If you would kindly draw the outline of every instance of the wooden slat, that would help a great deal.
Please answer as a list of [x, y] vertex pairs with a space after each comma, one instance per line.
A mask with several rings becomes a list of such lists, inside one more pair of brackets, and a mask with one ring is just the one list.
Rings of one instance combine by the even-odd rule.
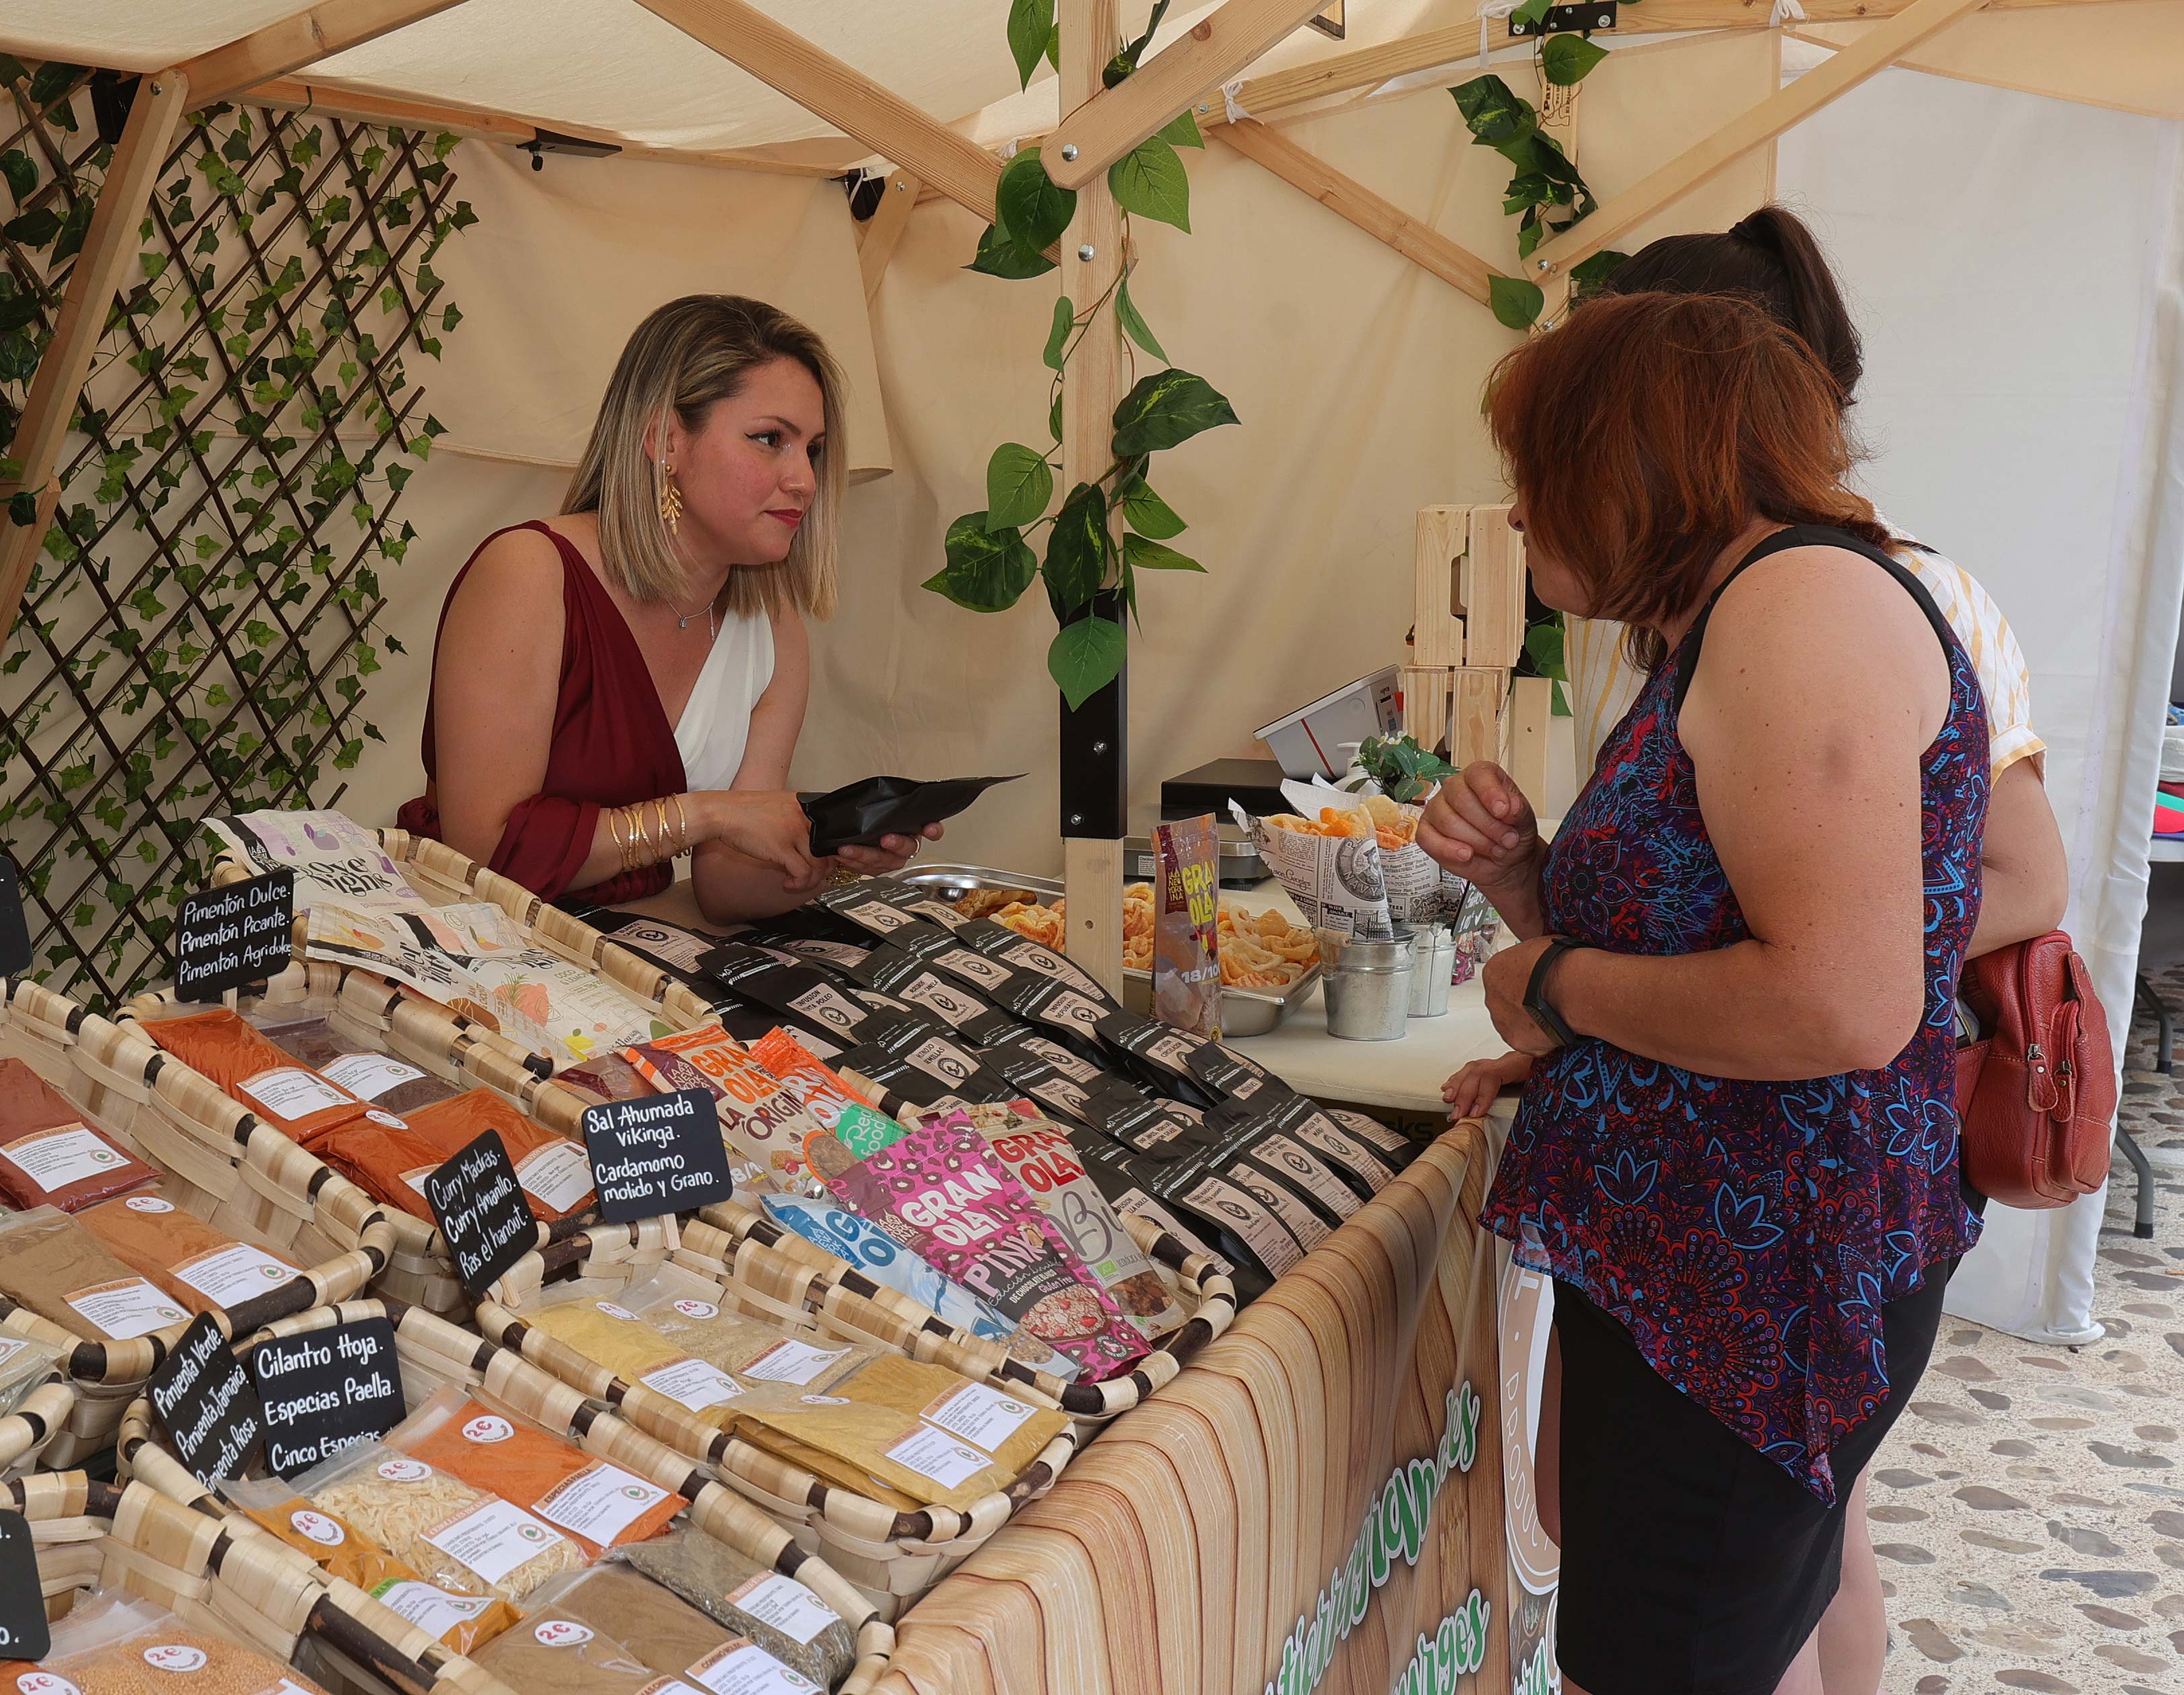
[[920, 184], [916, 177], [899, 170], [889, 178], [879, 204], [865, 226], [858, 253], [865, 297], [869, 305], [877, 295], [888, 265], [916, 206]]
[[0, 512], [0, 640], [11, 632], [25, 586], [58, 499], [58, 468], [61, 449], [118, 287], [136, 250], [137, 225], [188, 106], [190, 81], [181, 70], [167, 70], [142, 78], [135, 92], [125, 130], [106, 173], [86, 237], [64, 292], [51, 337], [37, 365], [8, 456], [21, 461], [20, 481], [0, 488], [0, 501], [21, 487], [40, 490], [38, 516], [29, 525], [12, 525]]
[[524, 143], [536, 137], [537, 125], [527, 120], [444, 103], [415, 102], [290, 78], [280, 78], [253, 86], [248, 92], [249, 104], [316, 114], [348, 120], [440, 131], [515, 144]]
[[1897, 57], [1982, 5], [1987, 0], [1914, 0], [1913, 3], [1846, 49], [1769, 97], [1606, 203], [1571, 231], [1541, 246], [1534, 255], [1534, 267], [1540, 275], [1563, 274], [1593, 254], [1613, 245], [1625, 232], [1889, 65]]
[[1470, 540], [1459, 573], [1459, 599], [1465, 616], [1465, 665], [1472, 666], [1513, 667], [1522, 653], [1525, 627], [1526, 593], [1521, 536], [1511, 527], [1507, 505], [1471, 508]]
[[1415, 532], [1412, 664], [1418, 666], [1452, 667], [1463, 662], [1464, 624], [1456, 614], [1457, 563], [1468, 548], [1470, 508], [1457, 506], [1437, 506], [1419, 509]]
[[227, 99], [263, 81], [287, 75], [294, 70], [461, 3], [461, 0], [322, 0], [320, 3], [183, 63], [181, 68], [190, 81], [193, 107], [199, 108]]
[[1416, 219], [1270, 127], [1251, 120], [1223, 126], [1214, 132], [1223, 142], [1437, 277], [1481, 303], [1488, 302], [1490, 268], [1483, 259]]
[[1455, 671], [1451, 666], [1403, 666], [1399, 672], [1403, 733], [1414, 738], [1422, 747], [1430, 751], [1438, 750], [1449, 737], [1451, 718], [1451, 694]]
[[1228, 0], [1198, 25], [1187, 38], [1155, 53], [1132, 75], [1116, 87], [1096, 92], [1072, 109], [1067, 89], [1062, 98], [1066, 115], [1040, 155], [1051, 178], [1063, 187], [1078, 188], [1104, 175], [1110, 166], [1210, 91], [1217, 89], [1319, 9], [1311, 0]]
[[1552, 724], [1552, 682], [1541, 677], [1519, 677], [1512, 679], [1508, 718], [1507, 769], [1520, 791], [1540, 810], [1546, 806], [1549, 738]]
[[1496, 668], [1464, 667], [1455, 671], [1451, 762], [1461, 767], [1481, 760], [1501, 761], [1503, 757], [1500, 725], [1503, 695], [1509, 673]]
[[[1621, 14], [1620, 30], [1628, 32], [1769, 27], [1771, 9], [1769, 0], [1646, 0]], [[1914, 0], [1802, 0], [1806, 21], [1816, 23], [1877, 20], [1892, 17], [1908, 10]], [[2104, 3], [2103, 0], [1989, 0], [1994, 9], [2032, 9]]]
[[992, 221], [1000, 164], [992, 155], [866, 75], [806, 41], [744, 0], [638, 0], [639, 4], [985, 220]]

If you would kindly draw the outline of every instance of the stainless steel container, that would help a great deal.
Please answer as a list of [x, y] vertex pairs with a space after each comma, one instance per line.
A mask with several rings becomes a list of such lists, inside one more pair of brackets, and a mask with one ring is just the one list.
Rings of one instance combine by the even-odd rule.
[[1408, 1004], [1408, 1016], [1414, 1018], [1435, 1018], [1446, 1015], [1454, 965], [1454, 945], [1451, 929], [1443, 924], [1431, 923], [1420, 926], [1415, 934], [1415, 963]]
[[1314, 931], [1321, 951], [1323, 993], [1329, 1034], [1342, 1040], [1397, 1040], [1405, 1034], [1415, 966], [1414, 939], [1408, 934], [1392, 938], [1364, 938], [1320, 927]]

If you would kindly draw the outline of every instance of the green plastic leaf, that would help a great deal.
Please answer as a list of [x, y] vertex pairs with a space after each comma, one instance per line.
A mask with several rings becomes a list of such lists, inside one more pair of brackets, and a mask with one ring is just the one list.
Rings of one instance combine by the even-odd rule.
[[1490, 278], [1490, 308], [1497, 321], [1510, 329], [1521, 330], [1528, 328], [1536, 321], [1545, 305], [1544, 293], [1537, 285], [1522, 279], [1491, 275]]
[[1054, 442], [1060, 443], [1062, 433], [1062, 393], [1061, 385], [1057, 382], [1050, 409], [1050, 432]]
[[1208, 428], [1239, 421], [1228, 402], [1205, 380], [1184, 370], [1172, 367], [1139, 380], [1113, 414], [1112, 451], [1118, 459], [1172, 448]]
[[1536, 27], [1544, 22], [1554, 0], [1524, 0], [1511, 15], [1511, 22], [1524, 24]]
[[1006, 27], [1007, 40], [1020, 76], [1020, 87], [1027, 87], [1056, 28], [1056, 0], [1012, 0]]
[[1185, 571], [1204, 573], [1206, 569], [1201, 563], [1167, 546], [1162, 543], [1136, 533], [1124, 537], [1124, 559], [1133, 569]]
[[1553, 678], [1563, 677], [1567, 674], [1563, 668], [1564, 638], [1563, 627], [1558, 617], [1546, 617], [1528, 628], [1524, 641], [1524, 650], [1536, 675]]
[[20, 149], [11, 148], [0, 157], [0, 177], [3, 177], [14, 199], [19, 203], [27, 198], [36, 187], [38, 180], [36, 167], [27, 153]]
[[1025, 148], [1003, 166], [995, 189], [995, 224], [1018, 248], [1036, 253], [1056, 243], [1067, 229], [1073, 215], [1078, 197], [1074, 191], [1056, 186], [1045, 172], [1038, 147]]
[[11, 54], [0, 53], [0, 84], [11, 85], [25, 79], [29, 74], [21, 61]]
[[1556, 86], [1572, 86], [1581, 81], [1608, 53], [1580, 35], [1565, 33], [1551, 36], [1541, 47], [1541, 61], [1546, 81]]
[[1572, 282], [1581, 293], [1596, 289], [1607, 282], [1630, 255], [1619, 251], [1607, 248], [1570, 268], [1569, 276]]
[[1118, 287], [1117, 300], [1117, 315], [1121, 326], [1132, 341], [1149, 354], [1165, 362], [1167, 357], [1133, 302], [1129, 293], [1127, 276]]
[[1450, 91], [1476, 144], [1500, 148], [1537, 130], [1536, 113], [1531, 104], [1513, 92], [1500, 76], [1490, 74], [1458, 85]]
[[1061, 627], [1049, 647], [1048, 668], [1071, 710], [1076, 710], [1120, 675], [1127, 652], [1127, 633], [1119, 623], [1103, 617], [1087, 616]]
[[1060, 35], [1058, 25], [1050, 30], [1045, 47], [1045, 56], [1049, 63], [1056, 71], [1059, 73]]
[[922, 585], [972, 611], [1003, 611], [1014, 604], [1037, 574], [1037, 560], [1017, 529], [1009, 527], [989, 531], [987, 512], [966, 514], [951, 523], [944, 543], [947, 562], [943, 571]]
[[44, 106], [59, 98], [70, 90], [83, 74], [83, 66], [49, 60], [41, 65], [31, 79], [28, 92], [32, 105]]
[[975, 272], [1013, 280], [1035, 277], [1056, 268], [1055, 263], [1036, 249], [1023, 249], [1004, 235], [997, 226], [989, 226], [981, 237], [973, 259], [964, 268]]
[[990, 529], [1021, 528], [1037, 521], [1044, 514], [1053, 491], [1053, 473], [1045, 456], [1018, 443], [1006, 443], [994, 451], [987, 469], [988, 510], [984, 519]]
[[1084, 606], [1103, 585], [1111, 541], [1107, 528], [1107, 507], [1104, 493], [1095, 485], [1079, 483], [1074, 488], [1057, 515], [1049, 536], [1043, 571], [1057, 615], [1072, 612]]
[[1121, 504], [1126, 522], [1139, 536], [1164, 540], [1180, 533], [1188, 527], [1184, 521], [1140, 478], [1134, 481], [1123, 492]]
[[49, 208], [41, 208], [20, 215], [0, 227], [0, 233], [25, 247], [34, 248], [42, 247], [56, 235], [62, 226], [62, 216]]
[[1205, 142], [1192, 109], [1187, 108], [1156, 135], [1175, 148], [1188, 147], [1203, 148]]
[[1143, 142], [1109, 168], [1109, 183], [1117, 204], [1125, 211], [1189, 231], [1189, 181], [1175, 147], [1156, 136]]
[[1058, 372], [1063, 369], [1064, 353], [1071, 331], [1074, 326], [1074, 308], [1070, 298], [1064, 293], [1056, 301], [1047, 340], [1043, 354], [1044, 363], [1050, 368]]
[[33, 321], [37, 315], [38, 304], [36, 297], [28, 293], [0, 296], [0, 333], [17, 331]]

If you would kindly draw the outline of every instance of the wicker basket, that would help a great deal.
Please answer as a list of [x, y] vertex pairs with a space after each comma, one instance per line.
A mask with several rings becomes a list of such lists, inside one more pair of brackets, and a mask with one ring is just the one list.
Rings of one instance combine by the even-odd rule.
[[[978, 1374], [1021, 1384], [1055, 1402], [1077, 1420], [1084, 1440], [1100, 1425], [1134, 1408], [1173, 1378], [1205, 1345], [1224, 1332], [1237, 1313], [1234, 1286], [1206, 1255], [1195, 1254], [1175, 1238], [1134, 1216], [1122, 1215], [1122, 1221], [1187, 1311], [1186, 1322], [1159, 1339], [1153, 1351], [1128, 1372], [1097, 1384], [1065, 1383], [1009, 1357], [1003, 1345], [951, 1327], [933, 1313], [775, 1223], [763, 1213], [731, 1201], [709, 1207], [682, 1228], [684, 1253], [740, 1267], [749, 1261], [751, 1249], [790, 1260], [825, 1289], [853, 1298], [858, 1312], [883, 1311], [905, 1332], [919, 1337], [943, 1339], [963, 1356], [984, 1365]], [[919, 1358], [927, 1358], [921, 1346], [892, 1334], [881, 1338]], [[823, 1305], [829, 1294], [814, 1296]]]
[[[764, 1509], [857, 1587], [889, 1623], [1000, 1529], [1021, 1507], [1049, 1490], [1078, 1446], [1074, 1426], [1057, 1436], [1009, 1485], [960, 1511], [937, 1505], [905, 1512], [827, 1481], [691, 1414], [677, 1402], [643, 1385], [631, 1384], [525, 1320], [549, 1280], [603, 1298], [625, 1289], [651, 1269], [658, 1220], [635, 1225], [603, 1226], [527, 1257], [501, 1280], [477, 1308], [478, 1327], [488, 1339], [515, 1350], [563, 1382], [618, 1409], [632, 1423], [679, 1453], [702, 1463], [732, 1488]], [[811, 1268], [749, 1243], [730, 1265], [682, 1246], [673, 1253], [677, 1264], [712, 1280], [722, 1310], [760, 1319], [817, 1341], [878, 1342], [982, 1381], [992, 1376], [988, 1358], [963, 1348], [949, 1337], [905, 1328], [898, 1315], [821, 1280]], [[1011, 1386], [1022, 1399], [1040, 1400], [1034, 1389]]]
[[6, 1483], [0, 1501], [24, 1513], [31, 1523], [48, 1616], [64, 1616], [80, 1590], [116, 1587], [164, 1607], [190, 1627], [249, 1647], [282, 1664], [292, 1664], [306, 1643], [330, 1661], [354, 1673], [359, 1687], [385, 1695], [515, 1695], [469, 1661], [451, 1654], [354, 1586], [328, 1582], [309, 1558], [264, 1534], [242, 1537], [227, 1520], [192, 1511], [142, 1482], [115, 1487], [75, 1472], [40, 1474]]
[[67, 1426], [75, 1403], [75, 1391], [63, 1371], [58, 1371], [30, 1394], [14, 1413], [0, 1419], [0, 1480], [19, 1476], [36, 1468], [52, 1441]]
[[[585, 1451], [688, 1498], [687, 1522], [748, 1558], [806, 1585], [850, 1624], [856, 1639], [857, 1659], [839, 1695], [866, 1695], [885, 1670], [893, 1649], [893, 1630], [870, 1601], [777, 1523], [683, 1455], [519, 1356], [420, 1308], [380, 1299], [320, 1308], [281, 1319], [243, 1341], [298, 1335], [382, 1316], [393, 1322], [405, 1392], [412, 1407], [443, 1386], [473, 1394], [566, 1438]], [[245, 1515], [232, 1514], [161, 1445], [147, 1400], [138, 1399], [125, 1415], [117, 1456], [123, 1472], [203, 1514], [228, 1519], [238, 1536], [276, 1543]]]
[[[32, 982], [13, 981], [0, 1001], [0, 1053], [20, 1057], [122, 1144], [169, 1175], [179, 1205], [226, 1233], [283, 1253], [304, 1268], [300, 1277], [215, 1318], [225, 1330], [251, 1329], [280, 1316], [349, 1296], [387, 1264], [397, 1239], [388, 1214], [363, 1192], [252, 1117], [203, 1078], [164, 1055], [126, 1023], [117, 1026]], [[92, 1341], [0, 1299], [0, 1332], [31, 1336], [61, 1348], [72, 1393], [62, 1422], [45, 1442], [39, 1463], [62, 1469], [109, 1444], [124, 1407], [187, 1326], [186, 1323], [144, 1336], [111, 1342]]]

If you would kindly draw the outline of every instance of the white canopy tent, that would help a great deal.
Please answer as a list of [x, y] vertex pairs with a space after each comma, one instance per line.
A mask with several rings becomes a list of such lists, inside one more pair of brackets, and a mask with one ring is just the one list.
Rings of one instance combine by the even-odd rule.
[[[389, 583], [386, 622], [410, 650], [375, 686], [388, 744], [365, 755], [343, 805], [376, 823], [411, 793], [433, 627], [448, 577], [490, 529], [553, 508], [627, 330], [660, 300], [700, 287], [760, 293], [814, 322], [843, 359], [852, 388], [843, 614], [814, 634], [814, 691], [796, 778], [820, 788], [872, 770], [1037, 772], [983, 801], [950, 836], [961, 856], [1039, 872], [1057, 867], [1054, 716], [1043, 608], [976, 616], [921, 590], [952, 516], [982, 506], [986, 452], [1043, 424], [1052, 287], [966, 274], [1004, 149], [1064, 124], [1060, 80], [1043, 68], [1020, 93], [997, 0], [327, 0], [300, 14], [294, 0], [9, 0], [0, 51], [155, 74], [183, 65], [193, 90], [462, 132], [453, 164], [481, 220], [437, 260], [467, 320], [425, 382], [449, 434], [404, 497], [421, 541]], [[2072, 923], [2117, 1013], [2128, 1005], [2158, 730], [2184, 585], [2184, 443], [2178, 374], [2184, 235], [2175, 154], [2184, 109], [2184, 4], [2176, 0], [1636, 0], [1581, 92], [1579, 157], [1602, 210], [1541, 252], [1552, 285], [1591, 250], [1725, 223], [1778, 191], [1812, 214], [1850, 277], [1869, 338], [1870, 483], [1885, 506], [1971, 566], [2020, 630], [2075, 874]], [[1493, 51], [1512, 86], [1536, 96], [1529, 51], [1478, 22], [1476, 0], [1350, 0], [1344, 40], [1301, 26], [1318, 7], [1289, 0], [1231, 0], [1173, 12], [1140, 77], [1071, 117], [1065, 133], [1122, 148], [1192, 103], [1214, 144], [1191, 159], [1193, 235], [1142, 229], [1135, 297], [1170, 351], [1220, 384], [1245, 422], [1179, 452], [1162, 482], [1212, 574], [1148, 587], [1129, 672], [1130, 805], [1148, 817], [1162, 777], [1252, 746], [1249, 727], [1401, 655], [1416, 509], [1501, 497], [1475, 404], [1484, 372], [1517, 339], [1483, 309], [1485, 273], [1518, 270], [1497, 157], [1470, 144], [1443, 90]], [[1954, 1297], [1961, 1310], [2027, 1335], [2084, 1337], [2098, 1199], [2066, 1213], [2000, 1219]], [[893, 172], [905, 203], [859, 226], [834, 176], [857, 166]], [[605, 159], [552, 151], [556, 134], [617, 144]], [[543, 141], [543, 170], [515, 148]]]

